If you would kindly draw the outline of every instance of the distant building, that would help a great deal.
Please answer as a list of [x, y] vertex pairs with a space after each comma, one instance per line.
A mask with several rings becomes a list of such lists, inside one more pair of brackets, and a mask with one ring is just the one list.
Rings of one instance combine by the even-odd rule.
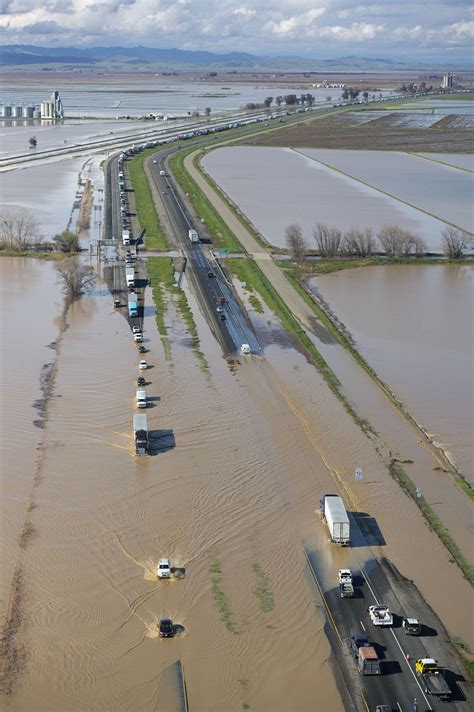
[[41, 118], [48, 120], [58, 120], [64, 118], [64, 111], [62, 101], [58, 91], [54, 91], [51, 95], [50, 99], [45, 101], [41, 103]]
[[41, 102], [41, 118], [47, 120], [54, 120], [54, 102], [50, 101]]
[[447, 73], [443, 75], [442, 82], [442, 88], [452, 88], [453, 86], [453, 74], [451, 73]]

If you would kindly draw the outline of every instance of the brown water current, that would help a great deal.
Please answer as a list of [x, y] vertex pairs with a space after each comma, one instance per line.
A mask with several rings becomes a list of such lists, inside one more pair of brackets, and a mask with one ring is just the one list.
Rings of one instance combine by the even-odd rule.
[[[139, 459], [133, 455], [132, 422], [138, 355], [125, 319], [112, 306], [112, 298], [102, 286], [70, 308], [57, 359], [54, 386], [42, 435], [42, 469], [29, 519], [36, 534], [20, 549], [17, 534], [6, 541], [7, 562], [22, 560], [21, 602], [12, 631], [18, 664], [10, 667], [10, 694], [2, 698], [3, 709], [13, 712], [141, 711], [182, 709], [182, 676], [185, 681], [190, 711], [217, 712], [250, 709], [277, 712], [296, 712], [317, 709], [332, 712], [344, 710], [319, 600], [309, 577], [305, 552], [318, 551], [331, 575], [326, 585], [333, 585], [339, 567], [360, 565], [373, 556], [387, 555], [416, 583], [452, 631], [473, 642], [465, 623], [471, 609], [471, 589], [436, 537], [428, 531], [418, 510], [391, 479], [371, 441], [363, 435], [311, 365], [285, 340], [265, 348], [265, 358], [248, 358], [233, 373], [191, 298], [208, 372], [192, 350], [172, 303], [167, 317], [173, 362], [166, 362], [148, 291], [145, 320], [150, 406], [146, 414], [157, 454]], [[376, 520], [386, 542], [345, 550], [332, 548], [316, 512], [321, 494], [339, 488], [352, 511], [369, 512]], [[3, 476], [12, 496], [4, 506], [16, 533], [23, 527], [25, 505], [32, 486]], [[182, 575], [166, 582], [156, 580], [155, 567], [160, 556], [168, 556]], [[158, 620], [169, 616], [182, 627], [176, 640], [160, 640], [157, 635]], [[37, 383], [38, 374], [24, 358], [23, 379]], [[255, 571], [262, 571], [266, 587], [265, 606], [255, 592], [262, 578]], [[6, 589], [14, 590], [14, 565], [7, 567]], [[16, 434], [4, 416], [4, 437], [12, 440]], [[354, 464], [364, 468], [364, 481], [354, 482]], [[16, 447], [12, 461], [22, 462], [23, 448]], [[20, 512], [15, 510], [15, 496], [24, 501]], [[433, 574], [444, 572], [433, 588]], [[24, 322], [31, 320], [31, 305]]]
[[[313, 593], [306, 583], [306, 562], [294, 519], [281, 485], [286, 479], [287, 454], [275, 443], [271, 425], [255, 406], [247, 383], [232, 374], [208, 332], [201, 337], [213, 378], [203, 373], [194, 352], [179, 339], [172, 342], [173, 366], [166, 365], [150, 308], [145, 321], [150, 371], [148, 422], [160, 451], [156, 456], [137, 459], [133, 454], [131, 425], [138, 356], [125, 320], [112, 308], [110, 295], [100, 289], [71, 306], [62, 343], [44, 437], [42, 472], [31, 516], [36, 535], [23, 550], [23, 603], [14, 643], [26, 654], [12, 676], [11, 693], [3, 699], [4, 709], [46, 711], [179, 709], [179, 677], [174, 666], [181, 662], [191, 710], [237, 710], [250, 703], [252, 709], [312, 710], [315, 685], [324, 710], [343, 710], [329, 660], [331, 654]], [[158, 558], [165, 555], [186, 572], [184, 578], [160, 583], [153, 574]], [[213, 600], [211, 564], [220, 564], [217, 588], [228, 607], [235, 633], [226, 627]], [[259, 581], [252, 566], [256, 563], [267, 578], [274, 606], [263, 612], [255, 592]], [[176, 640], [164, 641], [157, 638], [157, 624], [161, 616], [169, 616], [183, 628]], [[11, 541], [12, 555], [17, 555], [18, 545]]]

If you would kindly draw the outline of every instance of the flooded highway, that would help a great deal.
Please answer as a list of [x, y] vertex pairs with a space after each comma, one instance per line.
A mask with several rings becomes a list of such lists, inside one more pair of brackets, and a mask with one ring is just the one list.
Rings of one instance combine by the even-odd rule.
[[[155, 456], [136, 459], [133, 454], [132, 421], [138, 356], [128, 325], [102, 283], [92, 294], [71, 305], [60, 343], [44, 429], [30, 429], [41, 434], [41, 470], [37, 481], [7, 478], [9, 528], [4, 600], [12, 602], [12, 645], [7, 648], [8, 693], [2, 700], [4, 710], [50, 712], [83, 709], [142, 711], [182, 709], [183, 677], [190, 710], [313, 710], [315, 693], [322, 710], [340, 712], [347, 701], [325, 631], [326, 618], [309, 572], [305, 552], [318, 552], [332, 576], [355, 555], [361, 561], [384, 554], [415, 581], [452, 631], [468, 636], [463, 627], [471, 590], [440, 544], [427, 529], [417, 509], [389, 477], [378, 454], [327, 389], [319, 375], [279, 332], [276, 321], [263, 359], [254, 356], [231, 370], [192, 299], [207, 371], [189, 344], [185, 327], [170, 302], [166, 318], [172, 357], [167, 362], [154, 322], [154, 308], [147, 289], [144, 324], [148, 363], [148, 420]], [[321, 495], [338, 487], [352, 512], [370, 512], [381, 533], [352, 552], [332, 548], [316, 511]], [[38, 380], [44, 356], [21, 361], [21, 378], [29, 387]], [[46, 268], [41, 288], [48, 293], [51, 266], [33, 262], [24, 289], [37, 296], [35, 274]], [[159, 640], [157, 626], [161, 617], [171, 617], [180, 630], [175, 640]], [[164, 555], [181, 574], [169, 581], [156, 580], [156, 563]], [[33, 468], [29, 449], [14, 447], [15, 474]], [[47, 343], [59, 334], [53, 311], [36, 340]], [[31, 300], [18, 301], [17, 323], [28, 324], [34, 314]], [[12, 599], [8, 589], [16, 562], [21, 562], [22, 582]], [[16, 443], [17, 421], [4, 418], [4, 438]], [[10, 360], [14, 363], [24, 350], [21, 340], [11, 344]], [[450, 572], [435, 589], [431, 586], [433, 569]], [[354, 463], [364, 468], [365, 480], [354, 482]], [[30, 535], [20, 541], [27, 508]], [[8, 267], [10, 276], [24, 269], [21, 261]]]

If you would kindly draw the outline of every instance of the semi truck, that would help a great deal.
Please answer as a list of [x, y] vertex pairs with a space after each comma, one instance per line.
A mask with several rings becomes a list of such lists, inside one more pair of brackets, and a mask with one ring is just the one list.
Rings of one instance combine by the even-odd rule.
[[133, 266], [127, 266], [125, 271], [126, 273], [126, 279], [127, 287], [134, 287], [135, 285], [135, 271]]
[[189, 239], [191, 243], [199, 243], [199, 236], [198, 232], [194, 229], [189, 229], [188, 234]]
[[146, 389], [142, 387], [141, 388], [137, 388], [136, 393], [136, 406], [139, 408], [146, 408], [147, 406], [147, 402]]
[[137, 317], [138, 315], [138, 306], [137, 295], [136, 293], [132, 293], [128, 295], [128, 313], [129, 317]]
[[322, 517], [326, 522], [330, 533], [331, 541], [344, 546], [350, 544], [350, 526], [349, 519], [343, 501], [338, 495], [332, 494], [327, 494], [320, 500], [320, 509]]
[[358, 652], [358, 672], [364, 675], [381, 675], [381, 670], [380, 661], [375, 650], [372, 646], [365, 647], [361, 645]]
[[148, 437], [147, 418], [145, 414], [135, 414], [133, 417], [133, 424], [134, 434], [135, 450], [136, 454], [140, 456], [147, 454], [148, 450]]
[[126, 246], [130, 245], [130, 234], [129, 230], [123, 230], [122, 233], [122, 241], [124, 246]]
[[445, 701], [451, 699], [451, 690], [446, 681], [445, 676], [445, 671], [439, 668], [436, 660], [432, 658], [423, 658], [417, 660], [415, 666], [416, 672], [422, 683], [424, 692]]

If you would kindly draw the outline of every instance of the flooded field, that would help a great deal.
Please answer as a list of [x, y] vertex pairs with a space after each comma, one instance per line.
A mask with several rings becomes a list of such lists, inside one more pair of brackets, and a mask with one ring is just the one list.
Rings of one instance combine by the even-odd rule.
[[[147, 414], [154, 455], [134, 458], [131, 428], [138, 355], [125, 319], [112, 307], [110, 294], [100, 283], [93, 294], [72, 305], [58, 352], [55, 379], [42, 436], [40, 471], [33, 488], [28, 450], [17, 446], [17, 422], [4, 418], [4, 437], [14, 443], [15, 471], [3, 468], [3, 485], [11, 494], [1, 507], [7, 509], [6, 574], [20, 561], [22, 586], [5, 591], [4, 600], [13, 601], [14, 634], [7, 665], [9, 695], [2, 700], [5, 711], [61, 712], [83, 708], [132, 712], [182, 709], [182, 680], [184, 676], [190, 710], [217, 712], [246, 709], [305, 712], [314, 709], [315, 689], [321, 710], [342, 712], [343, 704], [335, 677], [336, 667], [324, 630], [325, 620], [316, 588], [309, 575], [305, 552], [316, 552], [324, 559], [332, 580], [341, 566], [357, 567], [373, 556], [387, 555], [416, 582], [453, 632], [469, 638], [463, 627], [469, 604], [470, 588], [425, 525], [415, 506], [389, 477], [375, 449], [328, 390], [319, 375], [285, 338], [278, 339], [276, 322], [263, 359], [253, 357], [231, 372], [195, 304], [191, 299], [208, 371], [204, 370], [172, 305], [166, 317], [172, 356], [167, 362], [155, 325], [154, 308], [147, 293], [145, 321], [150, 406]], [[352, 511], [372, 513], [384, 537], [346, 551], [332, 548], [316, 513], [321, 494], [339, 488]], [[23, 355], [18, 377], [31, 386], [39, 374], [33, 359], [25, 359], [22, 340], [12, 342], [9, 355], [12, 362]], [[160, 556], [169, 556], [180, 575], [165, 583], [156, 580], [155, 567]], [[180, 627], [176, 640], [159, 640], [156, 623], [167, 615]], [[32, 302], [18, 301], [16, 321], [28, 329]], [[368, 475], [361, 484], [354, 482], [353, 468], [356, 461]], [[433, 572], [449, 568], [450, 575], [432, 587]], [[17, 540], [27, 520], [29, 535], [20, 547]], [[31, 282], [33, 299], [46, 288]], [[9, 276], [22, 273], [14, 264]], [[14, 580], [4, 575], [5, 588]], [[43, 342], [43, 331], [34, 340]]]
[[419, 155], [421, 155], [436, 161], [444, 162], [474, 172], [474, 154], [456, 154], [434, 153], [424, 153]]
[[[440, 251], [441, 243], [440, 232], [446, 226], [443, 222], [356, 180], [328, 167], [304, 154], [319, 155], [357, 154], [356, 167], [365, 166], [373, 152], [293, 150], [284, 148], [232, 147], [218, 149], [208, 154], [202, 161], [203, 166], [271, 244], [281, 247], [286, 247], [285, 228], [292, 223], [300, 223], [309, 246], [313, 247], [312, 230], [316, 223], [320, 222], [346, 230], [352, 227], [371, 227], [376, 231], [386, 224], [398, 225], [423, 236], [430, 251]], [[465, 198], [468, 190], [470, 176], [464, 172], [446, 168], [455, 183], [458, 179], [465, 192], [460, 196], [458, 218], [468, 219], [469, 208]], [[435, 174], [446, 167], [435, 163], [408, 156], [422, 170]], [[450, 187], [447, 197], [439, 199], [455, 209], [454, 195]], [[383, 164], [386, 156], [389, 164], [390, 152], [374, 156]], [[425, 186], [420, 188], [422, 196], [429, 188]], [[403, 154], [395, 154], [394, 158], [403, 158]], [[439, 185], [439, 191], [443, 189], [444, 183]]]
[[455, 162], [450, 166], [434, 162], [420, 161], [417, 156], [396, 152], [383, 152], [369, 151], [365, 153], [362, 161], [360, 151], [341, 150], [305, 149], [301, 152], [313, 159], [344, 173], [377, 189], [408, 203], [468, 232], [474, 233], [474, 214], [472, 208], [472, 199], [474, 191], [474, 183], [472, 175], [455, 167]]
[[472, 267], [453, 265], [428, 265], [420, 268], [399, 265], [344, 271], [312, 278], [311, 285], [323, 298], [352, 335], [361, 354], [434, 439], [447, 451], [465, 476], [472, 480], [473, 467], [472, 450], [472, 434], [474, 430], [473, 394], [473, 375], [474, 271]]

